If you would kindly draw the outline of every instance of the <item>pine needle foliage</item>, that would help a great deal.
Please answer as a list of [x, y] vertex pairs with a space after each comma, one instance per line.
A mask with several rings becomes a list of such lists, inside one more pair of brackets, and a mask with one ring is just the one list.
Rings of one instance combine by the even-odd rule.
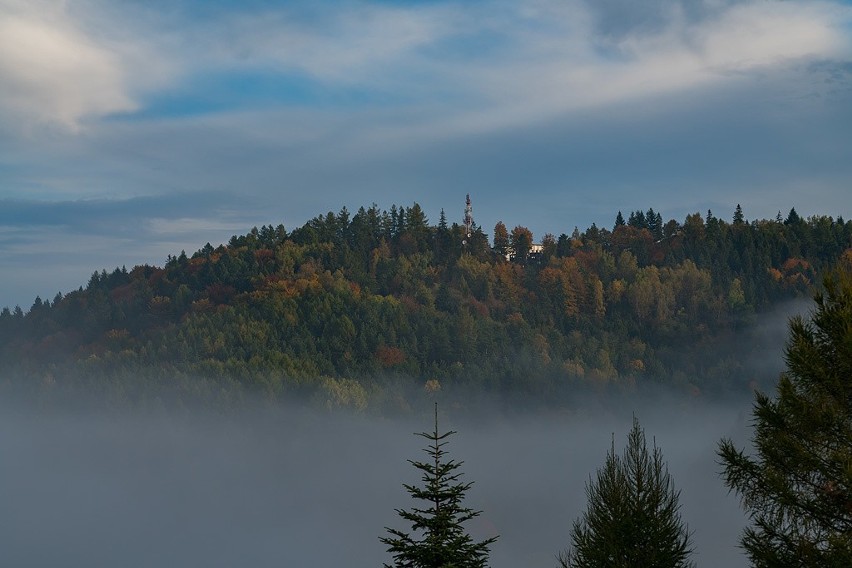
[[730, 439], [721, 440], [719, 451], [725, 484], [740, 495], [742, 504], [750, 515], [751, 524], [743, 533], [741, 544], [755, 567], [852, 567], [852, 274], [847, 270], [837, 272], [825, 280], [824, 291], [815, 296], [816, 308], [810, 318], [794, 317], [789, 324], [790, 335], [785, 353], [787, 369], [780, 377], [774, 399], [758, 392], [753, 411], [754, 451], [750, 456], [735, 448]]
[[385, 527], [390, 536], [380, 538], [381, 542], [388, 545], [388, 552], [394, 557], [393, 565], [384, 564], [385, 568], [483, 568], [487, 565], [490, 546], [498, 537], [475, 543], [462, 525], [482, 513], [463, 506], [464, 496], [474, 483], [460, 481], [461, 474], [458, 470], [463, 463], [448, 459], [444, 448], [455, 431], [439, 433], [438, 424], [438, 408], [435, 404], [435, 429], [430, 433], [417, 433], [430, 442], [424, 450], [429, 456], [429, 460], [424, 462], [408, 460], [415, 468], [422, 472], [422, 487], [403, 484], [408, 493], [418, 502], [423, 504], [409, 510], [397, 509], [397, 514], [411, 525], [412, 533]]
[[575, 521], [571, 533], [571, 547], [557, 557], [562, 568], [682, 568], [694, 566], [689, 558], [692, 552], [691, 535], [680, 517], [679, 494], [663, 460], [661, 450], [654, 445], [650, 452], [638, 420], [634, 417], [633, 426], [628, 436], [627, 446], [620, 456], [616, 454], [614, 441], [603, 466], [585, 487], [589, 505], [582, 517]]

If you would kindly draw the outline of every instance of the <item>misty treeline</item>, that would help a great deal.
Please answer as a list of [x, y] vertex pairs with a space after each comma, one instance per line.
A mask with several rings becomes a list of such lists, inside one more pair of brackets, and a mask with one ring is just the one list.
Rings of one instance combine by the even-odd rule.
[[146, 265], [95, 272], [84, 287], [49, 300], [38, 298], [26, 312], [19, 307], [0, 311], [0, 387], [48, 399], [78, 392], [100, 394], [116, 404], [142, 404], [163, 398], [231, 404], [250, 394], [274, 400], [305, 396], [324, 406], [402, 412], [420, 396], [448, 396], [459, 391], [508, 395], [514, 400], [562, 400], [580, 391], [633, 391], [647, 384], [665, 384], [696, 396], [731, 390], [746, 392], [754, 385], [775, 380], [746, 371], [742, 364], [751, 348], [736, 335], [785, 300], [810, 294], [827, 268], [842, 259], [852, 263], [852, 222], [825, 216], [802, 218], [793, 211], [776, 219], [748, 221], [738, 206], [730, 222], [708, 212], [666, 221], [652, 209], [617, 215], [612, 229], [592, 227], [569, 234], [534, 236], [528, 228], [497, 223], [491, 240], [481, 227], [448, 223], [443, 211], [437, 224], [430, 224], [419, 204], [382, 210], [375, 206], [319, 216], [293, 230], [265, 225], [216, 248], [208, 244], [193, 254], [170, 255], [163, 267]]

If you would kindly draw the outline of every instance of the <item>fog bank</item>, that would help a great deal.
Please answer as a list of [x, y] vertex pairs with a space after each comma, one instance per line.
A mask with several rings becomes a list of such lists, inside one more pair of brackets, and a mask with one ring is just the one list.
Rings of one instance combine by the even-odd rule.
[[[133, 414], [124, 416], [49, 414], [5, 408], [0, 416], [0, 566], [211, 566], [329, 566], [374, 567], [391, 560], [379, 540], [386, 526], [407, 529], [393, 510], [414, 505], [401, 483], [419, 483], [419, 476], [406, 460], [423, 458], [423, 440], [411, 433], [431, 429], [431, 408], [420, 409], [417, 418], [391, 420], [285, 408], [249, 410], [227, 417], [204, 414], [173, 416]], [[684, 519], [694, 533], [698, 566], [747, 566], [736, 542], [745, 518], [718, 478], [714, 450], [720, 436], [731, 436], [741, 445], [746, 444], [749, 399], [721, 406], [659, 398], [619, 410], [591, 408], [586, 412], [526, 416], [468, 415], [452, 408], [441, 409], [441, 429], [458, 429], [448, 448], [451, 458], [463, 460], [464, 479], [475, 482], [465, 503], [485, 512], [469, 526], [476, 539], [501, 534], [492, 548], [491, 564], [494, 568], [555, 566], [555, 555], [567, 545], [570, 525], [586, 506], [584, 484], [602, 463], [614, 432], [617, 448], [622, 448], [635, 410], [646, 432], [661, 447], [680, 493]]]

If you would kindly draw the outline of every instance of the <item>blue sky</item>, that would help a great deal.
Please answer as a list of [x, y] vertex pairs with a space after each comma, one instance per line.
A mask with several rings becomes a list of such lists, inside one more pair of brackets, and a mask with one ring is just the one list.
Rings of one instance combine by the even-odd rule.
[[365, 205], [421, 204], [434, 222], [443, 207], [451, 221], [462, 221], [465, 193], [472, 194], [475, 220], [489, 232], [497, 220], [530, 227], [537, 236], [612, 224], [616, 211], [653, 208], [680, 221], [690, 212], [711, 210], [727, 218], [739, 202], [748, 218], [768, 218], [794, 207], [802, 214], [852, 215], [852, 4], [838, 1], [610, 0], [307, 2], [167, 0], [0, 0], [0, 305], [29, 307], [37, 294], [47, 299], [85, 284], [93, 270], [145, 263], [162, 264], [167, 256], [222, 242], [257, 225], [282, 223], [291, 230], [317, 214]]

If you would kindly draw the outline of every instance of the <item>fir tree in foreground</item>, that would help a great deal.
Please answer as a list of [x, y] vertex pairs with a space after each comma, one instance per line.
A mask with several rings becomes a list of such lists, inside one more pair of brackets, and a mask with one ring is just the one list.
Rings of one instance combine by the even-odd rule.
[[413, 466], [422, 472], [422, 487], [404, 485], [409, 494], [423, 505], [407, 510], [397, 509], [399, 516], [409, 523], [415, 535], [396, 529], [386, 528], [391, 536], [380, 538], [394, 558], [393, 568], [479, 568], [487, 566], [489, 547], [497, 537], [480, 542], [474, 542], [461, 525], [482, 513], [463, 506], [463, 499], [472, 482], [465, 483], [458, 481], [462, 474], [456, 471], [464, 463], [446, 459], [446, 453], [443, 448], [454, 431], [439, 434], [437, 404], [435, 408], [435, 425], [432, 433], [417, 433], [431, 443], [424, 450], [430, 457], [429, 461], [423, 462], [409, 460]]
[[679, 516], [679, 492], [675, 489], [659, 448], [655, 444], [650, 453], [638, 421], [634, 418], [633, 426], [628, 436], [628, 444], [621, 456], [616, 455], [614, 441], [602, 469], [598, 470], [595, 480], [587, 485], [588, 508], [581, 518], [575, 521], [571, 533], [571, 547], [558, 557], [561, 568], [677, 568], [694, 566], [689, 558], [692, 552], [691, 535]]
[[792, 318], [786, 354], [787, 371], [781, 375], [774, 400], [759, 392], [754, 407], [754, 452], [750, 456], [736, 449], [730, 440], [722, 440], [719, 450], [726, 485], [741, 496], [743, 506], [750, 514], [752, 525], [745, 530], [741, 542], [755, 567], [852, 567], [852, 273], [848, 269], [826, 279], [824, 292], [816, 295], [816, 309], [809, 321], [800, 317]]

